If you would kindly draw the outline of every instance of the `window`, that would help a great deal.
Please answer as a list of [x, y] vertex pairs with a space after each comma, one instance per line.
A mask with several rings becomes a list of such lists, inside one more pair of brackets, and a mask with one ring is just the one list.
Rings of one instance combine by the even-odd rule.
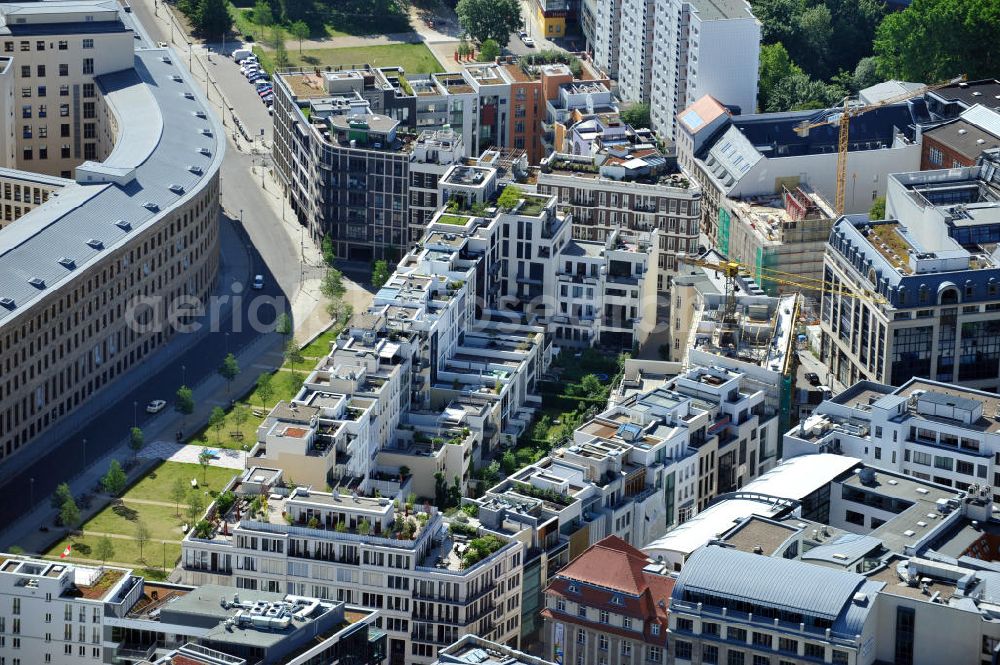
[[[69, 75], [69, 64], [59, 64], [58, 69], [58, 73], [60, 77], [65, 77]], [[68, 86], [67, 88], [67, 95], [68, 93]]]
[[95, 108], [95, 102], [85, 102], [83, 105], [83, 117], [89, 119], [96, 117]]
[[62, 40], [58, 42], [58, 50], [68, 50], [68, 41]]
[[60, 116], [63, 117], [69, 117], [69, 104], [60, 104]]
[[95, 95], [95, 87], [93, 83], [85, 83], [82, 87], [82, 96], [85, 98], [93, 98]]
[[938, 148], [934, 147], [930, 147], [929, 152], [928, 158], [931, 163], [937, 165], [941, 165], [943, 161], [943, 155], [942, 151]]
[[61, 157], [65, 159], [71, 157], [71, 147], [65, 144], [61, 146]]
[[720, 632], [719, 624], [707, 622], [702, 622], [702, 634], [714, 636], [719, 636]]
[[586, 618], [587, 616], [587, 609], [584, 605], [580, 604], [582, 605], [578, 605], [578, 616], [581, 617]]
[[631, 656], [632, 648], [632, 643], [629, 641], [622, 641], [621, 646], [621, 652], [622, 656]]
[[652, 646], [648, 648], [647, 661], [658, 663], [662, 661], [662, 655], [660, 647]]
[[798, 644], [797, 640], [781, 637], [779, 637], [778, 645], [778, 649], [780, 652], [791, 653], [797, 653], [798, 649]]
[[29, 147], [23, 149], [23, 159], [26, 160], [32, 160], [33, 158], [33, 149]]
[[577, 629], [576, 639], [576, 643], [582, 645], [586, 643], [586, 632], [582, 629]]
[[632, 619], [629, 617], [624, 617], [623, 620], [623, 627], [626, 629], [631, 629], [632, 627]]
[[24, 87], [23, 89], [22, 87], [22, 98], [30, 98], [32, 95], [32, 88], [28, 87]]
[[609, 647], [609, 642], [608, 637], [604, 634], [599, 634], [599, 642], [598, 646], [601, 651], [607, 651]]
[[761, 646], [765, 647], [769, 649], [772, 648], [772, 635], [758, 632], [754, 632], [752, 638], [752, 643], [757, 646]]
[[681, 640], [674, 640], [674, 654], [676, 658], [678, 658], [690, 660], [692, 656], [692, 644], [693, 643]]
[[96, 160], [97, 158], [96, 143], [84, 143], [84, 159], [91, 160]]
[[895, 655], [894, 662], [898, 665], [913, 665], [915, 629], [915, 609], [905, 607], [897, 607], [896, 614], [896, 626]]
[[932, 458], [931, 454], [925, 452], [913, 451], [913, 462], [920, 465], [927, 466], [931, 465]]
[[82, 49], [94, 49], [94, 40], [90, 38], [86, 38], [82, 40]]
[[48, 153], [47, 146], [41, 145], [38, 149], [38, 155], [39, 159], [48, 159]]
[[848, 665], [849, 661], [849, 654], [846, 652], [838, 650], [834, 650], [832, 654], [832, 661], [833, 665]]
[[38, 97], [43, 97], [43, 98], [47, 96], [47, 86], [41, 85], [37, 87], [37, 93]]
[[938, 469], [946, 470], [951, 471], [953, 468], [953, 458], [949, 457], [941, 456], [934, 456], [934, 467]]
[[677, 618], [676, 629], [680, 631], [693, 632], [693, 621], [689, 619], [683, 618]]
[[36, 68], [38, 77], [45, 77], [46, 75], [46, 66], [43, 64], [39, 64]]
[[47, 117], [47, 107], [45, 104], [41, 104], [38, 108], [38, 116], [39, 118], [43, 118]]
[[22, 139], [32, 139], [32, 125], [24, 125], [22, 129]]
[[752, 661], [753, 665], [770, 665], [770, 661], [769, 657], [761, 655], [754, 655]]
[[94, 62], [93, 58], [84, 58], [82, 61], [82, 74], [94, 74]]
[[30, 65], [21, 65], [21, 78], [30, 78], [31, 74], [31, 69]]
[[822, 659], [825, 657], [825, 647], [821, 644], [809, 643], [805, 643], [804, 654], [807, 658]]
[[727, 655], [727, 665], [745, 665], [745, 654], [742, 652], [730, 650]]
[[22, 105], [22, 118], [32, 118], [32, 105]]
[[713, 645], [702, 645], [702, 662], [707, 665], [718, 665], [718, 647]]
[[847, 522], [855, 525], [864, 526], [865, 522], [864, 514], [854, 511], [850, 510], [846, 510], [845, 518]]
[[599, 615], [599, 622], [603, 624], [609, 623], [609, 612], [606, 610], [600, 610]]
[[727, 627], [727, 640], [735, 642], [741, 642], [745, 643], [747, 639], [747, 633], [744, 629], [733, 627]]
[[660, 625], [655, 623], [654, 623], [650, 625], [650, 629], [651, 635], [656, 636], [660, 635]]
[[566, 607], [566, 605], [565, 600], [561, 599], [557, 599], [556, 604], [556, 609], [561, 612], [565, 611]]

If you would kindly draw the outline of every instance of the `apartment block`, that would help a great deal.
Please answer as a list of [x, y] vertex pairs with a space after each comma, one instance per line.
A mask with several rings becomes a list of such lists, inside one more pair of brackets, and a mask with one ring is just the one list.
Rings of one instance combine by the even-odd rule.
[[481, 538], [452, 531], [434, 507], [413, 508], [381, 498], [317, 491], [298, 486], [290, 490], [279, 488], [280, 470], [269, 474], [275, 484], [256, 482], [256, 476], [268, 475], [264, 469], [250, 469], [232, 488], [240, 500], [226, 512], [213, 515], [219, 524], [209, 533], [190, 533], [181, 546], [183, 579], [194, 584], [224, 584], [250, 596], [260, 591], [334, 599], [379, 611], [381, 628], [386, 632], [388, 663], [431, 663], [441, 648], [469, 633], [516, 646], [520, 630], [520, 602], [523, 547], [520, 542]]
[[903, 386], [913, 376], [993, 391], [1000, 387], [1000, 353], [994, 344], [996, 311], [1000, 304], [997, 282], [1000, 269], [992, 252], [996, 213], [1000, 206], [1000, 155], [991, 150], [973, 167], [890, 175], [885, 221], [873, 221], [862, 215], [841, 218], [833, 227], [824, 261], [825, 280], [846, 293], [824, 295], [821, 313], [822, 338], [821, 357], [842, 384], [851, 385], [860, 379]]
[[[0, 400], [0, 457], [5, 462], [26, 446], [38, 443], [64, 417], [100, 394], [103, 387], [147, 358], [171, 338], [175, 327], [155, 323], [172, 320], [179, 295], [206, 300], [214, 287], [218, 263], [218, 174], [224, 153], [223, 128], [171, 50], [157, 47], [116, 3], [82, 0], [53, 3], [5, 3], [0, 8], [7, 18], [1, 40], [18, 76], [22, 65], [28, 68], [21, 112], [32, 115], [32, 138], [26, 141], [19, 132], [12, 140], [34, 156], [16, 164], [56, 174], [73, 172], [74, 180], [5, 171], [2, 177], [4, 216], [10, 203], [10, 220], [0, 233], [0, 356], [3, 360]], [[44, 105], [39, 88], [51, 99], [46, 117], [81, 126], [63, 137], [65, 155], [46, 168], [41, 160], [38, 117]], [[129, 303], [153, 291], [163, 299], [130, 310]], [[61, 106], [82, 110], [57, 115]], [[50, 138], [61, 132], [52, 124]], [[58, 187], [58, 196], [45, 199]]]
[[545, 608], [542, 612], [545, 624], [544, 655], [558, 662], [604, 663], [614, 665], [636, 663], [667, 664], [668, 603], [675, 582], [663, 572], [663, 566], [650, 561], [644, 553], [616, 536], [609, 536], [592, 546], [556, 575], [545, 590]]
[[[543, 160], [535, 176], [536, 188], [539, 193], [555, 196], [573, 215], [573, 237], [579, 241], [603, 242], [619, 228], [629, 232], [656, 232], [658, 243], [657, 261], [658, 275], [656, 289], [662, 293], [670, 290], [670, 275], [677, 270], [677, 256], [696, 253], [698, 248], [698, 223], [701, 212], [701, 189], [685, 175], [671, 168], [665, 155], [657, 148], [655, 140], [648, 130], [633, 130], [617, 120], [599, 116], [574, 124], [568, 132], [574, 154], [555, 152]], [[660, 303], [662, 310], [669, 303]]]
[[[704, 198], [702, 204], [702, 229], [715, 244], [724, 244], [722, 217], [727, 216], [725, 201], [768, 196], [805, 184], [826, 201], [835, 200], [839, 131], [836, 123], [811, 129], [806, 137], [794, 131], [802, 121], [817, 122], [816, 111], [734, 115], [722, 105], [727, 101], [713, 97], [700, 99], [679, 112], [676, 135], [679, 164], [701, 187]], [[921, 147], [915, 129], [923, 117], [912, 104], [898, 103], [875, 109], [851, 120], [845, 196], [845, 213], [867, 213], [875, 199], [886, 193], [889, 173], [918, 170]], [[836, 110], [823, 112], [832, 115]]]
[[[743, 113], [753, 113], [756, 109], [761, 24], [753, 15], [750, 3], [745, 0], [655, 0], [653, 13], [654, 27], [646, 48], [651, 65], [651, 76], [647, 96], [641, 99], [650, 103], [652, 128], [672, 139], [677, 135], [677, 118], [681, 111], [706, 94]], [[622, 51], [635, 45], [622, 40]]]
[[973, 166], [984, 151], [1000, 148], [1000, 110], [977, 104], [961, 112], [957, 118], [948, 120], [934, 127], [923, 130], [921, 140], [922, 146], [920, 170], [929, 170]]
[[649, 102], [653, 72], [653, 46], [654, 34], [657, 17], [656, 12], [662, 6], [654, 0], [619, 0], [620, 19], [617, 79], [621, 98], [628, 101], [641, 102]]
[[76, 183], [72, 180], [25, 171], [0, 168], [0, 229], [15, 221], [28, 212], [48, 201], [51, 195], [65, 187]]
[[592, 53], [594, 64], [613, 78], [618, 79], [621, 19], [621, 0], [581, 0], [581, 30], [586, 40], [588, 52]]
[[818, 452], [840, 453], [863, 460], [866, 464], [929, 481], [965, 492], [973, 485], [1000, 485], [1000, 468], [995, 463], [1000, 450], [1000, 425], [995, 421], [1000, 412], [1000, 401], [996, 394], [915, 377], [898, 388], [864, 381], [821, 403], [807, 419], [785, 434], [784, 450], [787, 457]]

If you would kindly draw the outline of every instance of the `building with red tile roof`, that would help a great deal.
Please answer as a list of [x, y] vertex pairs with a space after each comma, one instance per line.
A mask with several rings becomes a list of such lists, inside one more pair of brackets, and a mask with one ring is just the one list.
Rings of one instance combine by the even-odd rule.
[[545, 591], [545, 608], [542, 612], [544, 649], [543, 656], [564, 664], [582, 663], [612, 665], [629, 662], [666, 663], [666, 654], [669, 599], [675, 584], [663, 565], [654, 562], [641, 551], [617, 536], [610, 536], [593, 545], [553, 578]]

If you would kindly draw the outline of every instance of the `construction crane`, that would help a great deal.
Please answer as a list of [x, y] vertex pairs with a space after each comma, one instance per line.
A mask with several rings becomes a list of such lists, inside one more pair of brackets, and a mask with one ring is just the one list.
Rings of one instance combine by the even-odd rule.
[[795, 129], [796, 133], [803, 137], [808, 136], [810, 130], [817, 127], [828, 125], [839, 125], [836, 194], [835, 208], [838, 215], [844, 215], [846, 183], [846, 172], [848, 153], [850, 120], [873, 110], [910, 99], [928, 92], [964, 81], [968, 78], [964, 74], [958, 77], [926, 86], [884, 99], [874, 104], [862, 105], [852, 104], [850, 98], [845, 98], [841, 113], [818, 122], [803, 121]]
[[725, 279], [725, 294], [724, 319], [728, 320], [734, 318], [737, 305], [738, 280], [743, 274], [748, 276], [754, 272], [759, 273], [759, 281], [805, 289], [819, 291], [824, 294], [837, 295], [882, 305], [889, 304], [889, 301], [880, 294], [868, 291], [858, 293], [829, 282], [792, 273], [788, 273], [763, 267], [750, 267], [735, 261], [725, 259], [718, 263], [696, 258], [679, 258], [678, 261], [689, 265], [712, 269], [721, 273]]

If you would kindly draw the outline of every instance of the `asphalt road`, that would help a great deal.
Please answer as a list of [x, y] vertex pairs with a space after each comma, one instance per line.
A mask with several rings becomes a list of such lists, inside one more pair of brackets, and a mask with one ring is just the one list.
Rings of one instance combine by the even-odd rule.
[[[216, 325], [217, 332], [204, 332], [194, 344], [179, 352], [164, 348], [155, 355], [177, 353], [160, 371], [149, 371], [153, 363], [143, 363], [115, 383], [148, 373], [135, 388], [124, 392], [113, 384], [78, 411], [74, 418], [92, 417], [88, 422], [55, 443], [42, 437], [34, 444], [48, 446], [50, 450], [8, 479], [0, 478], [0, 492], [9, 499], [0, 503], [0, 529], [18, 517], [31, 503], [45, 501], [58, 484], [76, 475], [87, 462], [96, 460], [120, 444], [134, 421], [140, 428], [153, 417], [145, 412], [144, 405], [154, 399], [165, 399], [171, 406], [177, 389], [183, 382], [192, 387], [216, 373], [218, 365], [227, 352], [235, 352], [259, 338], [261, 332], [248, 325], [252, 300], [244, 297], [239, 310], [234, 310]], [[297, 224], [275, 216], [270, 199], [274, 194], [262, 190], [260, 174], [251, 171], [255, 158], [247, 152], [240, 152], [230, 143], [222, 168], [221, 201], [226, 214], [220, 214], [220, 224], [231, 225], [236, 233], [226, 233], [230, 245], [226, 249], [234, 258], [240, 252], [249, 252], [250, 262], [244, 282], [257, 273], [265, 276], [265, 289], [252, 294], [284, 298], [288, 303], [298, 290], [300, 275], [300, 247], [281, 224]], [[213, 55], [209, 68], [248, 128], [266, 128], [264, 139], [269, 146], [271, 119], [252, 87], [242, 78], [232, 60]], [[151, 14], [152, 0], [139, 0], [131, 5], [153, 40], [169, 41], [169, 27]], [[273, 323], [274, 312], [268, 306], [258, 311], [261, 324]], [[198, 58], [193, 60], [194, 74], [205, 80]], [[185, 54], [180, 35], [176, 35], [178, 55]], [[220, 284], [223, 293], [231, 293], [230, 284]], [[240, 325], [234, 326], [232, 314], [238, 312]], [[232, 130], [233, 124], [227, 116], [227, 129]], [[177, 58], [186, 65], [188, 57]]]

